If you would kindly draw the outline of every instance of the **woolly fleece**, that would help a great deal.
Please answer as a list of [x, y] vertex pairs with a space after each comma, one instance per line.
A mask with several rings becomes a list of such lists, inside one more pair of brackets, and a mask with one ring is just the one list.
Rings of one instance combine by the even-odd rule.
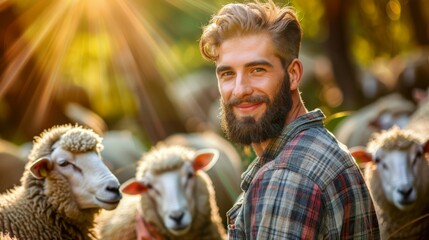
[[[221, 220], [215, 200], [214, 191], [211, 180], [205, 172], [201, 171], [197, 171], [194, 193], [196, 201], [196, 209], [194, 210], [191, 228], [188, 233], [180, 237], [171, 235], [164, 227], [161, 219], [156, 211], [156, 204], [146, 193], [139, 196], [124, 196], [119, 205], [114, 211], [103, 211], [99, 221], [99, 228], [101, 239], [117, 240], [136, 239], [135, 225], [136, 221], [136, 216], [140, 211], [143, 215], [145, 220], [154, 226], [158, 234], [162, 235], [162, 239], [188, 240], [213, 239], [225, 239], [226, 235]], [[136, 174], [137, 178], [142, 176], [143, 172], [155, 170], [156, 172], [165, 171], [183, 165], [183, 161], [188, 161], [193, 154], [193, 151], [183, 147], [175, 146], [155, 149], [143, 155], [139, 163], [138, 170]]]
[[66, 125], [56, 126], [42, 133], [40, 137], [35, 137], [34, 146], [29, 156], [29, 161], [26, 166], [26, 169], [21, 180], [21, 186], [16, 187], [0, 197], [0, 233], [9, 235], [18, 239], [71, 239], [75, 240], [84, 239], [94, 239], [96, 238], [93, 228], [95, 214], [99, 212], [99, 209], [79, 209], [70, 190], [67, 180], [61, 175], [55, 171], [51, 171], [46, 179], [35, 179], [28, 169], [31, 163], [41, 157], [50, 155], [54, 143], [61, 139], [60, 144], [71, 151], [76, 152], [92, 151], [101, 147], [101, 138], [91, 130], [83, 128], [79, 126]]
[[[422, 236], [429, 236], [429, 216], [415, 222], [412, 222], [424, 215], [429, 213], [429, 205], [427, 201], [429, 198], [429, 178], [426, 176], [418, 177], [417, 186], [419, 194], [420, 203], [418, 203], [419, 208], [415, 208], [408, 211], [401, 211], [386, 199], [378, 172], [374, 163], [368, 165], [364, 171], [364, 176], [372, 195], [377, 213], [381, 232], [381, 236], [391, 239], [421, 239]], [[379, 148], [383, 148], [384, 151], [389, 151], [393, 149], [398, 149], [405, 150], [410, 147], [413, 143], [423, 143], [427, 138], [429, 122], [429, 103], [417, 110], [413, 115], [406, 129], [401, 129], [394, 127], [386, 131], [373, 135], [373, 139], [368, 144], [368, 149], [372, 152]], [[423, 166], [424, 170], [422, 172], [429, 172], [429, 154], [423, 157], [427, 160]]]

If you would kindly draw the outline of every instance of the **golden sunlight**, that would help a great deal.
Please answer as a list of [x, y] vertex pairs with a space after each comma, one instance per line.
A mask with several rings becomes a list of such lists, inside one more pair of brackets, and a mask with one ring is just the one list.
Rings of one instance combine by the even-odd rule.
[[[6, 66], [1, 76], [0, 89], [0, 99], [12, 88], [25, 88], [26, 84], [21, 82], [37, 81], [36, 88], [31, 90], [38, 92], [33, 96], [38, 96], [36, 105], [38, 116], [33, 116], [36, 121], [44, 115], [47, 106], [53, 101], [59, 88], [73, 84], [84, 88], [92, 102], [95, 109], [102, 115], [115, 114], [116, 109], [121, 109], [121, 113], [128, 113], [136, 111], [136, 102], [141, 96], [136, 99], [136, 95], [145, 94], [146, 90], [141, 82], [148, 80], [162, 81], [175, 78], [178, 61], [173, 62], [167, 53], [169, 45], [166, 41], [167, 37], [154, 23], [150, 15], [132, 1], [116, 0], [94, 0], [90, 1], [82, 0], [56, 1], [46, 0], [36, 1], [18, 1], [14, 2], [18, 16], [12, 26], [21, 30], [21, 34], [16, 38], [7, 50]], [[38, 70], [28, 69], [30, 65]], [[25, 79], [17, 82], [17, 78]]]
[[[195, 48], [184, 47], [177, 52], [181, 39], [172, 36], [165, 29], [175, 25], [164, 24], [168, 18], [174, 19], [171, 14], [165, 16], [165, 12], [189, 14], [199, 21], [189, 21], [176, 25], [184, 29], [198, 29], [201, 16], [215, 9], [212, 2], [183, 0], [179, 1], [168, 0], [155, 3], [145, 0], [65, 0], [40, 0], [36, 1], [20, 0], [7, 0], [0, 3], [0, 9], [8, 9], [3, 21], [7, 24], [5, 30], [1, 32], [4, 38], [4, 53], [0, 64], [0, 111], [6, 112], [6, 118], [19, 122], [17, 128], [31, 128], [39, 130], [58, 123], [57, 118], [60, 114], [64, 123], [67, 119], [67, 104], [76, 103], [97, 113], [104, 119], [111, 119], [115, 121], [125, 116], [138, 116], [143, 124], [154, 131], [153, 135], [164, 135], [165, 122], [178, 118], [171, 108], [175, 108], [169, 99], [166, 86], [176, 80], [189, 66], [198, 67], [192, 60], [200, 54], [196, 51], [198, 44], [192, 44]], [[2, 106], [10, 105], [18, 110], [16, 114], [11, 113], [16, 109], [2, 110]], [[27, 122], [32, 122], [30, 127]]]

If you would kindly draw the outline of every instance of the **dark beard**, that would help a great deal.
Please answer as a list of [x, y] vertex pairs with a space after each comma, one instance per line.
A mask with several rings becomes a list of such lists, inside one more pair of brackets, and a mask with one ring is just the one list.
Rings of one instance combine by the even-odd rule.
[[[252, 96], [242, 99], [233, 99], [225, 103], [222, 98], [220, 99], [221, 113], [221, 126], [228, 139], [234, 142], [246, 145], [250, 145], [252, 143], [260, 143], [269, 139], [279, 136], [283, 128], [287, 116], [292, 106], [292, 102], [290, 90], [289, 76], [286, 74], [281, 87], [271, 103], [270, 99], [266, 96]], [[257, 122], [253, 117], [245, 117], [241, 119], [237, 119], [233, 112], [233, 107], [243, 102], [265, 102], [267, 107], [265, 112]]]

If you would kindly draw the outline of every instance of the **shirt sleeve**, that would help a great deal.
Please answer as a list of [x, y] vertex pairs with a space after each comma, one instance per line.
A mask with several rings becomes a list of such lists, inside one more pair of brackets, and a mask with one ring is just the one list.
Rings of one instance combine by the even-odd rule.
[[379, 230], [376, 212], [369, 192], [361, 175], [356, 169], [350, 168], [337, 176], [332, 183], [327, 186], [324, 196], [327, 210], [327, 220], [326, 224], [329, 228], [329, 232], [333, 235], [339, 236], [340, 239], [379, 239]]

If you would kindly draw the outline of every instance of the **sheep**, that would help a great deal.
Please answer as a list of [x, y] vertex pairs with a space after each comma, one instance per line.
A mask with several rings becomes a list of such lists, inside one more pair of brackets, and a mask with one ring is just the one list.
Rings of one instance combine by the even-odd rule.
[[0, 240], [19, 240], [17, 238], [13, 237], [11, 237], [7, 234], [0, 233]]
[[429, 88], [428, 88], [425, 93], [421, 93], [419, 101], [417, 110], [410, 116], [408, 123], [405, 128], [411, 129], [416, 132], [425, 134], [429, 137]]
[[5, 192], [9, 189], [13, 188], [14, 186], [19, 184], [19, 181], [24, 171], [25, 163], [23, 159], [18, 156], [5, 152], [0, 152], [0, 194]]
[[219, 158], [216, 164], [209, 170], [207, 172], [214, 186], [216, 198], [216, 202], [218, 203], [219, 211], [222, 218], [222, 221], [225, 227], [227, 226], [226, 212], [231, 208], [241, 192], [240, 185], [241, 180], [240, 176], [243, 168], [241, 158], [239, 154], [233, 145], [221, 136], [212, 131], [203, 131], [205, 132], [183, 134], [179, 133], [171, 135], [162, 141], [169, 145], [179, 145], [188, 147], [197, 150], [207, 148], [216, 148], [220, 153]]
[[103, 163], [99, 153], [102, 149], [101, 138], [90, 129], [86, 129], [77, 125], [59, 125], [46, 130], [39, 136], [35, 137], [33, 147], [29, 155], [25, 170], [21, 179], [21, 185], [0, 196], [0, 234], [19, 239], [93, 239], [97, 237], [94, 230], [94, 219], [100, 208], [112, 210], [117, 206], [121, 198], [120, 187], [118, 180]]
[[[120, 183], [124, 182], [135, 175], [136, 164], [139, 158], [146, 148], [136, 135], [128, 130], [110, 130], [104, 132], [100, 135], [103, 141], [103, 151], [101, 151], [101, 156], [104, 162], [112, 173], [117, 177]], [[28, 142], [20, 146], [21, 151], [20, 156], [26, 156], [31, 151], [32, 143]]]
[[124, 183], [127, 180], [135, 176], [136, 163], [143, 152], [147, 151], [145, 146], [143, 144], [137, 137], [137, 136], [130, 131], [126, 130], [110, 130], [103, 133], [103, 141], [104, 149], [101, 153], [103, 160], [109, 168], [115, 175], [118, 179], [120, 183]]
[[26, 158], [22, 158], [20, 154], [20, 147], [14, 143], [4, 139], [0, 139], [0, 194], [5, 192], [7, 190], [12, 188], [16, 185], [18, 185], [23, 172], [26, 161]]
[[426, 177], [429, 170], [429, 132], [427, 128], [429, 112], [429, 104], [423, 104], [410, 118], [409, 124], [402, 129], [396, 126], [373, 135], [367, 145], [366, 150], [358, 150], [352, 149], [352, 153], [355, 158], [359, 158], [369, 162], [364, 169], [364, 176], [375, 202], [376, 208], [381, 230], [382, 238], [420, 239], [418, 237], [429, 236], [429, 216], [424, 216], [429, 214], [429, 178]]
[[218, 210], [215, 199], [213, 186], [205, 171], [211, 167], [217, 159], [219, 154], [215, 149], [205, 149], [196, 151], [179, 145], [169, 146], [159, 143], [149, 151], [143, 154], [137, 169], [136, 176], [121, 185], [121, 191], [126, 194], [116, 210], [112, 211], [103, 211], [97, 221], [97, 228], [102, 239], [137, 239], [161, 239], [224, 239], [226, 235]]
[[365, 145], [369, 140], [374, 132], [379, 132], [388, 129], [394, 125], [397, 125], [403, 128], [408, 122], [408, 118], [415, 110], [415, 105], [413, 102], [402, 97], [397, 92], [383, 97], [371, 104], [366, 106], [359, 110], [353, 113], [342, 121], [338, 125], [333, 131], [338, 140], [350, 148], [352, 147]]
[[126, 126], [120, 127], [120, 129], [108, 129], [107, 124], [101, 116], [89, 109], [79, 104], [71, 102], [66, 104], [63, 110], [66, 116], [74, 121], [90, 128], [100, 135], [103, 139], [104, 150], [101, 153], [104, 162], [118, 179], [120, 183], [122, 183], [135, 175], [135, 164], [141, 155], [146, 149], [144, 145], [135, 133], [141, 131], [138, 129], [132, 129], [136, 127], [134, 122], [129, 122], [129, 119], [125, 118], [122, 120]]

